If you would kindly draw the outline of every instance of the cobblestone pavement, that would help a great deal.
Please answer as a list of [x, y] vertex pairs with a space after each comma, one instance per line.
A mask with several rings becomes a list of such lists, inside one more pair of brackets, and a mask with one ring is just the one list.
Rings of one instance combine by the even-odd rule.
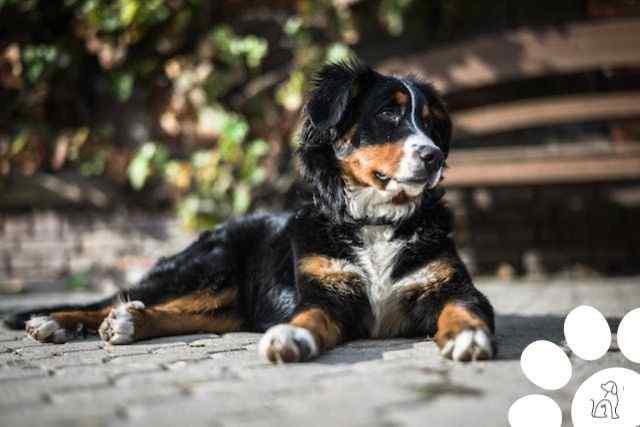
[[[141, 425], [164, 426], [342, 426], [505, 426], [508, 407], [521, 395], [543, 392], [527, 381], [519, 368], [519, 355], [527, 344], [537, 339], [548, 339], [562, 344], [564, 315], [579, 304], [593, 305], [603, 312], [614, 326], [627, 311], [640, 305], [640, 279], [575, 284], [563, 282], [541, 284], [516, 283], [505, 285], [484, 282], [481, 286], [497, 308], [499, 360], [474, 364], [458, 364], [440, 359], [433, 342], [403, 339], [354, 342], [333, 351], [311, 363], [273, 367], [257, 357], [255, 346], [260, 334], [194, 335], [153, 340], [125, 346], [107, 347], [95, 337], [61, 345], [43, 345], [25, 338], [22, 332], [0, 329], [0, 426], [118, 426]], [[627, 361], [614, 349], [598, 362], [585, 362], [573, 356], [574, 372], [570, 385], [559, 391], [545, 393], [557, 400], [563, 409], [564, 425], [569, 426], [571, 399], [579, 384], [591, 374], [604, 367], [621, 366], [640, 371], [640, 366]], [[67, 294], [30, 295], [0, 298], [0, 312], [35, 304], [85, 299], [91, 295]]]

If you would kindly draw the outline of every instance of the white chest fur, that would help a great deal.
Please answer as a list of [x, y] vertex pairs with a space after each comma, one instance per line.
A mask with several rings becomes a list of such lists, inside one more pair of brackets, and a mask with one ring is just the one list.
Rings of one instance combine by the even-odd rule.
[[388, 226], [367, 226], [362, 229], [361, 236], [363, 243], [363, 247], [357, 251], [358, 261], [367, 279], [368, 285], [367, 290], [369, 301], [374, 319], [371, 329], [371, 334], [375, 337], [393, 334], [394, 331], [383, 331], [384, 319], [388, 317], [391, 310], [397, 310], [393, 297], [398, 287], [402, 285], [402, 281], [394, 282], [391, 276], [398, 254], [407, 242], [402, 240], [392, 240], [394, 230]]

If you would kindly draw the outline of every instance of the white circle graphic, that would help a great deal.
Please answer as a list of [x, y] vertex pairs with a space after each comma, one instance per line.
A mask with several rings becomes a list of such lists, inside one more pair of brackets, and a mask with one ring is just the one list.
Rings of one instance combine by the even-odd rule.
[[521, 397], [511, 405], [508, 414], [508, 422], [511, 427], [560, 427], [562, 423], [562, 413], [560, 408], [556, 402], [545, 395], [534, 394]]
[[565, 320], [564, 327], [564, 333], [569, 347], [576, 355], [582, 359], [590, 361], [597, 360], [606, 354], [610, 347], [611, 343], [611, 332], [608, 324], [602, 313], [595, 308], [590, 306], [583, 305], [575, 308], [568, 315]]
[[636, 308], [625, 315], [620, 324], [617, 333], [617, 342], [621, 352], [623, 353], [626, 358], [635, 363], [640, 363], [640, 308]]
[[562, 349], [552, 342], [541, 340], [529, 344], [522, 353], [520, 362], [522, 370], [527, 378], [539, 387], [549, 390], [556, 390], [561, 388], [566, 385], [571, 378], [572, 374], [572, 367], [568, 357]]
[[623, 368], [609, 368], [600, 371], [588, 378], [578, 389], [572, 402], [571, 414], [574, 427], [594, 427], [598, 426], [635, 427], [640, 425], [640, 380], [640, 374], [629, 369]]

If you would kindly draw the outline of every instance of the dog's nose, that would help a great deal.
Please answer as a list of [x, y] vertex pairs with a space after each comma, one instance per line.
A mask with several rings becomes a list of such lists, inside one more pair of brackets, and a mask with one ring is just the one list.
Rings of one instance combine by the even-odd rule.
[[424, 163], [427, 169], [431, 170], [435, 170], [441, 167], [444, 159], [444, 156], [441, 150], [434, 146], [424, 145], [419, 147], [418, 148], [418, 154], [420, 158]]

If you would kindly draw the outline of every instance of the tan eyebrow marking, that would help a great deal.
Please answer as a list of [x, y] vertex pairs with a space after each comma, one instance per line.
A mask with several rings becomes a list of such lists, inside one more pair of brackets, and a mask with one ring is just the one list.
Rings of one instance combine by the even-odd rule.
[[393, 95], [394, 98], [397, 103], [402, 106], [406, 105], [408, 103], [409, 99], [408, 95], [401, 91], [396, 91]]
[[427, 105], [425, 104], [422, 109], [422, 118], [423, 120], [427, 120], [430, 114], [430, 111]]

